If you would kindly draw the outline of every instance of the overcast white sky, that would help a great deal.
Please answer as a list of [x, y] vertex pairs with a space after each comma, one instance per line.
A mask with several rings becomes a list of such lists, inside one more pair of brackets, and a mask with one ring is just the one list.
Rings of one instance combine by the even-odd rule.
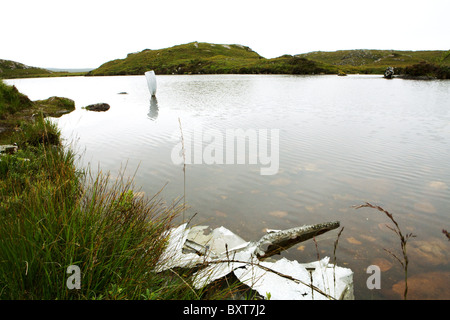
[[123, 58], [129, 53], [150, 49], [158, 49], [194, 41], [224, 44], [240, 44], [248, 46], [267, 59], [285, 54], [296, 54], [314, 51], [332, 51], [344, 49], [450, 50], [450, 0], [312, 0], [308, 1], [296, 0], [228, 0], [224, 1], [204, 0], [19, 0], [7, 1], [3, 0], [0, 6], [0, 59], [12, 60], [36, 67], [73, 68], [97, 67], [103, 63], [114, 59]]

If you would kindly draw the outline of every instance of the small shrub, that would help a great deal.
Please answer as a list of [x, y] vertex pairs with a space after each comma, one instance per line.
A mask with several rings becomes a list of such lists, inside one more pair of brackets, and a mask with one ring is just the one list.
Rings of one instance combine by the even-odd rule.
[[40, 145], [49, 145], [60, 146], [61, 144], [60, 133], [57, 125], [49, 120], [44, 118], [42, 114], [35, 116], [34, 123], [24, 122], [21, 125], [21, 130], [15, 134], [13, 139], [17, 142], [19, 146], [26, 147], [28, 146], [37, 147]]
[[405, 67], [404, 72], [406, 74], [412, 76], [431, 76], [435, 75], [439, 68], [436, 66], [432, 64], [426, 62], [422, 62], [411, 66]]

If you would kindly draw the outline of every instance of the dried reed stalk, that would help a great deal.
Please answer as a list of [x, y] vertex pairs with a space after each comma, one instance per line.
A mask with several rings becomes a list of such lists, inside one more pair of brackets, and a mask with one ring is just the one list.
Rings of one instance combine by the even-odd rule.
[[353, 207], [356, 209], [367, 207], [372, 208], [377, 210], [383, 213], [394, 223], [394, 227], [387, 225], [385, 226], [391, 230], [399, 237], [401, 244], [402, 255], [403, 260], [396, 255], [396, 254], [389, 250], [384, 248], [384, 250], [394, 257], [401, 265], [403, 268], [405, 276], [405, 282], [404, 299], [407, 300], [408, 286], [407, 282], [408, 274], [408, 264], [409, 262], [407, 254], [407, 241], [412, 237], [417, 237], [413, 233], [409, 233], [404, 236], [398, 224], [391, 213], [379, 206], [375, 206], [367, 202], [365, 204]]

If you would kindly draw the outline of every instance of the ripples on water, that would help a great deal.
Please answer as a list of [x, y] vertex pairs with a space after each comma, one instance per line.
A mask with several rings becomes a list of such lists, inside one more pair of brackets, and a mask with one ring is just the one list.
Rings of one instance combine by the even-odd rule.
[[[151, 101], [144, 76], [29, 79], [8, 80], [34, 100], [56, 95], [68, 97], [76, 101], [76, 111], [57, 120], [65, 137], [83, 153], [82, 164], [90, 164], [94, 170], [100, 162], [102, 170], [116, 172], [125, 165], [131, 175], [139, 167], [134, 183], [151, 196], [167, 183], [162, 196], [168, 201], [183, 195], [183, 167], [172, 164], [170, 153], [180, 138], [179, 117], [186, 137], [196, 128], [216, 129], [223, 133], [228, 129], [280, 129], [280, 166], [278, 174], [264, 177], [259, 174], [260, 165], [188, 165], [186, 173], [186, 201], [191, 207], [189, 214], [197, 213], [194, 223], [225, 226], [251, 241], [262, 236], [265, 228], [284, 229], [303, 224], [339, 220], [344, 229], [337, 251], [338, 263], [355, 271], [355, 294], [358, 299], [400, 298], [397, 282], [403, 278], [400, 265], [382, 249], [398, 250], [399, 244], [394, 234], [383, 226], [390, 221], [379, 212], [366, 209], [353, 210], [351, 206], [369, 202], [380, 205], [394, 214], [403, 230], [419, 236], [410, 241], [410, 296], [450, 299], [448, 242], [441, 233], [442, 228], [449, 228], [450, 188], [450, 81], [426, 81], [386, 80], [378, 76], [288, 76], [217, 75], [213, 76], [158, 76], [157, 100]], [[313, 243], [303, 243], [284, 254], [289, 258], [306, 261], [333, 254], [333, 246], [337, 232], [331, 232], [318, 238], [318, 253]], [[371, 291], [366, 288], [366, 268], [373, 263], [382, 265], [382, 289]], [[85, 111], [81, 107], [97, 102], [108, 102], [112, 108], [104, 114]], [[439, 285], [428, 293], [414, 289], [414, 281], [428, 281], [427, 286]]]

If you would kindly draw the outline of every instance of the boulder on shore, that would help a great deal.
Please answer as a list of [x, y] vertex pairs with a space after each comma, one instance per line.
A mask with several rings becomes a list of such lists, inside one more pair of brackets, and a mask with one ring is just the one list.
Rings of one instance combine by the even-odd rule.
[[110, 109], [110, 105], [106, 103], [96, 103], [98, 104], [94, 104], [86, 106], [85, 109], [90, 111], [94, 111], [101, 112], [106, 111]]
[[392, 78], [394, 74], [394, 68], [390, 66], [385, 70], [384, 75], [384, 77], [388, 79], [392, 79]]

